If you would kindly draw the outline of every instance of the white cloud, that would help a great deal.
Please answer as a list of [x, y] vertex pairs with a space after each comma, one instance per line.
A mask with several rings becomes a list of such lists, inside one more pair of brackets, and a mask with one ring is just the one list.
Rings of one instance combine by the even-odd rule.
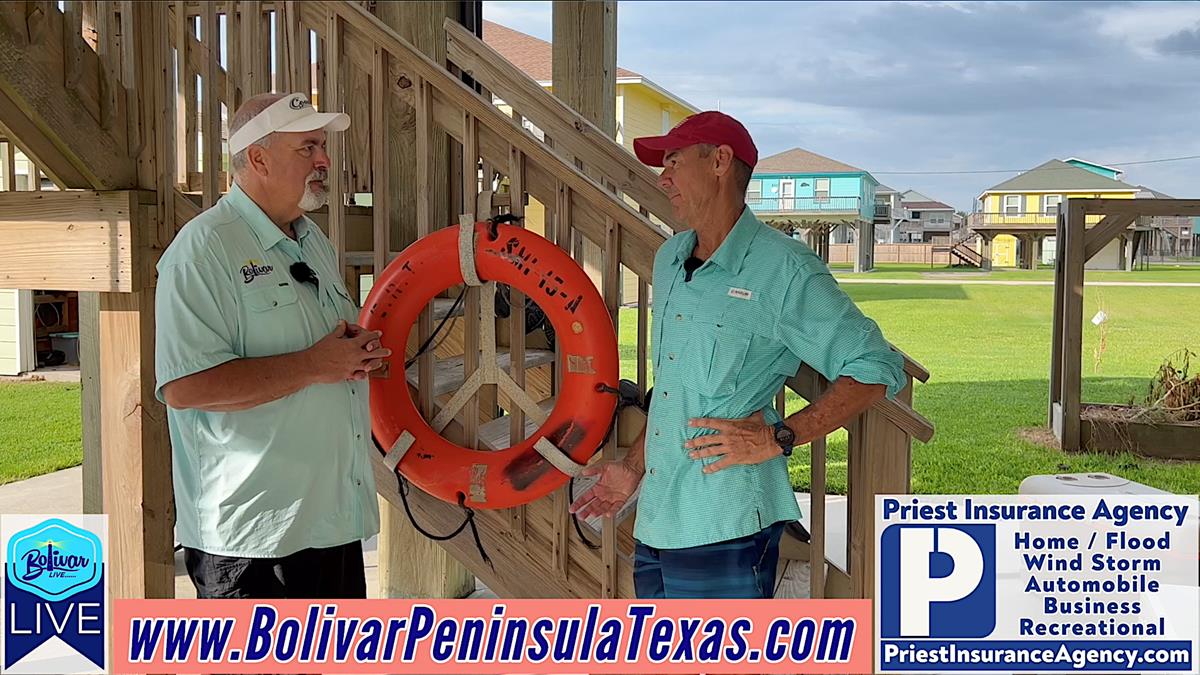
[[1186, 28], [1200, 27], [1200, 2], [1149, 2], [1120, 7], [1091, 8], [1087, 13], [1091, 20], [1096, 22], [1098, 34], [1121, 41], [1144, 57], [1154, 57], [1159, 55], [1154, 46], [1157, 42]]

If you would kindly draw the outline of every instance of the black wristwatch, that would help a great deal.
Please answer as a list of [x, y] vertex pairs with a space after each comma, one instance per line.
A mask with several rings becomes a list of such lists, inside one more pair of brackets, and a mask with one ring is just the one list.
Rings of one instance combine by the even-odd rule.
[[774, 439], [781, 446], [783, 456], [790, 456], [793, 450], [795, 439], [795, 432], [782, 421], [774, 423]]

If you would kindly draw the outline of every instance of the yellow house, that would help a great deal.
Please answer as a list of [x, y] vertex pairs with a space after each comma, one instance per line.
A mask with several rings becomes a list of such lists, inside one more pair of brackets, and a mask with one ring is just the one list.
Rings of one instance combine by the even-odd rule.
[[[1075, 159], [1064, 161], [1053, 159], [1037, 167], [985, 190], [979, 196], [979, 211], [971, 216], [970, 227], [984, 238], [985, 257], [995, 267], [1036, 267], [1037, 262], [1053, 262], [1054, 233], [1060, 206], [1065, 199], [1094, 197], [1134, 199], [1139, 188], [1116, 179], [1116, 170]], [[1119, 237], [1088, 263], [1090, 269], [1121, 269], [1123, 243]], [[1089, 216], [1087, 223], [1091, 225], [1099, 221], [1099, 216]]]
[[[614, 112], [616, 124], [616, 139], [633, 155], [633, 138], [666, 133], [686, 117], [699, 111], [696, 107], [639, 73], [618, 66], [616, 76], [616, 103]], [[483, 41], [547, 90], [552, 92], [552, 45], [548, 42], [490, 21], [484, 21]], [[545, 211], [543, 205], [532, 200], [526, 208], [525, 225], [531, 229], [545, 234]], [[637, 279], [623, 270], [623, 303], [634, 303], [637, 297]], [[500, 102], [500, 107], [511, 113], [509, 107]]]

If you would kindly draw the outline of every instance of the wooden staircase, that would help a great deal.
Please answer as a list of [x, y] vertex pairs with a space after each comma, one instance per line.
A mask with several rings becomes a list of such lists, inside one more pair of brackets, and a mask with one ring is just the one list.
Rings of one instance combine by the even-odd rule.
[[[55, 94], [47, 99], [21, 69], [0, 64], [0, 122], [39, 154], [39, 164], [64, 187], [141, 188], [133, 202], [145, 213], [129, 226], [136, 232], [154, 232], [118, 253], [131, 268], [145, 271], [140, 284], [94, 290], [135, 291], [140, 331], [153, 324], [143, 290], [153, 286], [152, 264], [177, 228], [227, 190], [229, 177], [223, 171], [221, 105], [233, 110], [246, 96], [269, 90], [310, 92], [319, 109], [351, 112], [352, 130], [330, 137], [329, 150], [337, 170], [330, 173], [331, 205], [313, 216], [340, 252], [351, 290], [398, 255], [385, 209], [349, 204], [353, 194], [371, 193], [373, 204], [388, 204], [388, 154], [403, 151], [387, 132], [387, 106], [397, 100], [414, 114], [416, 167], [418, 236], [439, 228], [431, 195], [450, 194], [455, 210], [481, 218], [502, 213], [520, 214], [532, 199], [546, 208], [546, 237], [578, 255], [585, 240], [603, 250], [596, 280], [611, 315], [617, 320], [622, 271], [638, 277], [635, 372], [625, 373], [644, 393], [648, 384], [649, 288], [654, 251], [679, 228], [652, 171], [455, 22], [444, 25], [447, 58], [473, 85], [436, 63], [356, 2], [93, 3], [109, 18], [95, 22], [96, 48], [84, 40], [83, 3], [69, 2], [65, 15], [52, 2], [7, 2], [0, 11], [0, 56], [26, 63]], [[476, 512], [480, 537], [495, 566], [484, 565], [468, 535], [440, 544], [494, 591], [506, 597], [632, 597], [632, 518], [599, 523], [595, 549], [577, 536], [567, 509], [569, 485], [553, 495], [516, 509]], [[872, 591], [874, 494], [908, 492], [912, 438], [928, 441], [934, 427], [911, 407], [912, 380], [928, 380], [929, 372], [906, 357], [910, 386], [895, 400], [883, 401], [849, 425], [850, 539], [838, 593], [866, 598]], [[478, 289], [469, 289], [435, 349], [425, 352], [406, 373], [393, 361], [384, 377], [406, 377], [427, 416], [432, 416], [480, 364], [481, 305], [492, 300]], [[542, 406], [553, 406], [555, 371], [560, 355], [526, 338], [522, 311], [497, 324], [499, 364]], [[536, 431], [517, 407], [486, 387], [456, 419], [452, 432], [483, 451], [503, 447]], [[139, 430], [115, 443], [147, 486], [153, 478], [170, 485], [160, 461], [134, 464], [153, 452], [160, 458], [163, 442]], [[448, 532], [463, 520], [459, 508], [412, 489], [408, 501], [417, 520], [429, 531]], [[155, 575], [170, 560], [158, 529], [136, 524], [116, 555], [118, 562], [155, 556]], [[814, 508], [811, 556], [824, 560], [824, 438], [812, 446]], [[410, 356], [449, 313], [458, 288], [428, 306], [408, 342]], [[154, 410], [145, 344], [137, 355], [143, 365], [129, 380], [129, 396]], [[434, 169], [434, 140], [444, 135], [460, 158], [448, 186]], [[639, 419], [625, 416], [599, 457], [619, 458]], [[787, 385], [805, 399], [817, 398], [827, 383], [805, 367]], [[395, 476], [378, 460], [374, 463], [379, 494], [397, 507], [403, 503]], [[73, 60], [55, 56], [81, 49], [84, 67], [75, 91], [66, 84]], [[111, 511], [117, 530], [140, 515], [132, 504]], [[124, 90], [136, 104], [124, 107], [103, 102]], [[156, 495], [154, 518], [165, 518], [171, 507]], [[815, 565], [814, 595], [828, 587]], [[536, 137], [522, 126], [527, 120], [543, 132]]]
[[975, 236], [968, 230], [961, 230], [961, 234], [956, 232], [951, 235], [952, 239], [947, 251], [951, 257], [951, 262], [953, 265], [955, 260], [962, 264], [979, 268], [983, 267], [983, 256], [967, 242]]
[[130, 40], [123, 45], [118, 41], [121, 29], [126, 36], [134, 30], [130, 15], [122, 25], [113, 10], [116, 2], [91, 3], [93, 24], [104, 27], [104, 38], [94, 43], [86, 42], [82, 34], [84, 3], [72, 2], [64, 14], [51, 2], [0, 2], [0, 122], [4, 135], [17, 141], [26, 155], [37, 158], [38, 164], [58, 185], [73, 188], [115, 189], [135, 186], [134, 161], [141, 143], [137, 130], [140, 107], [124, 84], [121, 73], [134, 74], [137, 69]]

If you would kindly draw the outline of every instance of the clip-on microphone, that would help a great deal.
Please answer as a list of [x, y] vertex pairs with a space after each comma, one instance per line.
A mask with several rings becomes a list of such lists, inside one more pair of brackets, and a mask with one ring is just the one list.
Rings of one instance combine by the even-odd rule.
[[292, 277], [297, 281], [301, 283], [312, 283], [319, 292], [319, 280], [316, 274], [308, 264], [304, 262], [295, 262], [290, 266], [289, 271]]

